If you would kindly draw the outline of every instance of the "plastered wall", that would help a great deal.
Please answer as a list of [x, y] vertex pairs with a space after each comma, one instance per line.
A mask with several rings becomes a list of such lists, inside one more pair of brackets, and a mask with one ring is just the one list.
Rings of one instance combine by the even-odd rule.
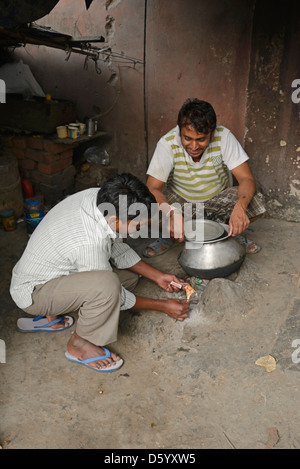
[[69, 58], [66, 52], [40, 47], [29, 46], [16, 52], [16, 56], [28, 63], [45, 92], [59, 98], [70, 99], [76, 102], [80, 120], [96, 114], [101, 114], [100, 125], [112, 136], [107, 146], [113, 162], [120, 171], [130, 171], [144, 180], [147, 167], [160, 136], [176, 124], [178, 110], [187, 97], [197, 97], [211, 102], [215, 108], [219, 122], [230, 128], [249, 153], [251, 167], [268, 201], [269, 213], [299, 221], [300, 194], [299, 189], [299, 105], [292, 103], [290, 97], [292, 78], [300, 78], [299, 65], [299, 28], [296, 3], [292, 0], [284, 10], [267, 0], [256, 2], [252, 0], [212, 0], [208, 2], [200, 0], [95, 0], [87, 11], [83, 0], [61, 0], [51, 13], [38, 22], [74, 36], [103, 35], [113, 51], [137, 61], [118, 61], [114, 59], [98, 63], [97, 71], [94, 62], [72, 54]]
[[[293, 1], [287, 2], [286, 8], [267, 0], [256, 5], [254, 20], [247, 107], [246, 131], [245, 148], [251, 158], [252, 169], [266, 198], [269, 213], [277, 217], [281, 217], [290, 221], [300, 221], [300, 85], [300, 53], [300, 33], [299, 4]], [[292, 85], [296, 79], [296, 87]]]

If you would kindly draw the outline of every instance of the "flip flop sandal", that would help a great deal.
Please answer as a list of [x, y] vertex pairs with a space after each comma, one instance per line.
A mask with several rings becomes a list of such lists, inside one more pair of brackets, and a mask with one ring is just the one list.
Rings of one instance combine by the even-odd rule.
[[121, 359], [116, 362], [112, 365], [108, 367], [104, 368], [99, 368], [99, 369], [89, 365], [89, 363], [94, 362], [98, 360], [102, 360], [106, 358], [110, 358], [111, 357], [111, 353], [107, 348], [103, 347], [100, 347], [104, 350], [105, 354], [105, 355], [90, 358], [83, 360], [79, 359], [72, 355], [68, 352], [64, 352], [67, 359], [73, 362], [78, 363], [84, 365], [93, 370], [100, 372], [110, 372], [115, 371], [120, 368], [123, 364], [123, 359]]
[[[254, 254], [258, 253], [261, 249], [261, 247], [255, 243], [255, 242], [248, 239], [244, 236], [242, 235], [238, 235], [233, 238], [242, 245], [245, 249], [247, 254]], [[251, 246], [253, 246], [253, 249], [251, 249]]]
[[[68, 316], [59, 316], [54, 320], [50, 322], [48, 320], [45, 316], [37, 316], [33, 318], [22, 318], [18, 319], [17, 323], [17, 327], [19, 331], [24, 332], [40, 332], [38, 331], [47, 332], [56, 332], [63, 331], [69, 328], [73, 325], [74, 321], [72, 317]], [[67, 323], [68, 325], [62, 328], [53, 329], [51, 326], [60, 322], [63, 323], [65, 322], [64, 319], [67, 319]]]
[[[142, 253], [143, 256], [147, 258], [152, 258], [163, 254], [169, 250], [170, 249], [178, 245], [180, 243], [176, 242], [173, 242], [170, 240], [162, 238], [158, 238], [158, 239], [146, 247]], [[153, 256], [147, 252], [148, 249], [152, 249], [154, 252]]]

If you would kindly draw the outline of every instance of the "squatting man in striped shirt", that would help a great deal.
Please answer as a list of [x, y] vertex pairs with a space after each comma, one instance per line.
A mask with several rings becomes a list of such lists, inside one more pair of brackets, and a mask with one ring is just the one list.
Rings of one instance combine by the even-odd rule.
[[[262, 194], [256, 192], [256, 183], [249, 166], [247, 154], [232, 133], [222, 125], [217, 125], [215, 111], [209, 102], [189, 98], [183, 105], [179, 112], [176, 126], [159, 140], [148, 169], [147, 186], [155, 197], [158, 204], [163, 204], [162, 212], [170, 218], [171, 235], [169, 239], [162, 236], [144, 250], [143, 255], [148, 258], [163, 254], [178, 243], [183, 241], [184, 235], [184, 204], [188, 202], [194, 204], [193, 214], [197, 213], [197, 206], [201, 207], [203, 215], [203, 207], [205, 218], [222, 223], [228, 224], [228, 234], [234, 237], [245, 246], [247, 253], [257, 253], [261, 248], [241, 234], [248, 228], [249, 224], [266, 211]], [[233, 176], [239, 185], [232, 187]]]
[[[30, 316], [18, 319], [17, 328], [23, 332], [34, 332], [39, 331], [56, 332], [63, 331], [72, 326], [74, 320], [68, 313], [79, 312], [75, 331], [67, 343], [66, 359], [85, 365], [94, 370], [106, 372], [116, 370], [122, 365], [123, 361], [116, 353], [112, 353], [103, 346], [116, 341], [120, 311], [130, 309], [145, 309], [163, 312], [175, 319], [181, 321], [187, 317], [189, 304], [178, 299], [154, 299], [136, 296], [133, 292], [140, 276], [150, 279], [167, 292], [179, 291], [171, 282], [184, 283], [172, 274], [163, 273], [144, 262], [138, 255], [123, 239], [148, 224], [153, 213], [153, 206], [157, 208], [157, 203], [145, 184], [130, 174], [122, 174], [106, 180], [101, 188], [91, 188], [69, 196], [51, 209], [33, 232], [21, 257], [13, 269], [10, 291], [11, 295], [17, 306]], [[145, 209], [140, 217], [130, 209], [136, 203]]]

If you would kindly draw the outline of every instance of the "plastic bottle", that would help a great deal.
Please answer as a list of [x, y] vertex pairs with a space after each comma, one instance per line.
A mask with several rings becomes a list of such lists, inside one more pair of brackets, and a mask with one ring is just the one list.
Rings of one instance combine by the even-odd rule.
[[14, 210], [12, 209], [7, 208], [0, 211], [0, 215], [4, 229], [6, 230], [4, 231], [12, 231], [16, 229], [17, 227], [16, 219]]
[[31, 235], [37, 226], [43, 218], [45, 214], [42, 199], [38, 197], [31, 197], [33, 198], [29, 198], [25, 199], [25, 217], [27, 232], [30, 237]]
[[205, 279], [197, 278], [195, 282], [195, 290], [199, 297], [200, 296], [201, 296], [204, 291], [205, 288], [209, 282], [209, 280]]
[[94, 146], [86, 149], [84, 153], [84, 158], [85, 158], [87, 162], [94, 164], [99, 164], [105, 166], [109, 165], [110, 163], [110, 158], [108, 153], [106, 150], [96, 146]]
[[34, 193], [33, 188], [31, 183], [25, 176], [23, 172], [20, 172], [21, 183], [23, 191], [24, 194], [26, 198], [30, 198], [34, 196]]

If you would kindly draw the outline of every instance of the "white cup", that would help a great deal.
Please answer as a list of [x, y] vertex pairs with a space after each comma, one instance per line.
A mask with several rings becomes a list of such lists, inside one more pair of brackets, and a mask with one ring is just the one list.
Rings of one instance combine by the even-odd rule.
[[59, 138], [66, 138], [68, 134], [67, 131], [67, 127], [65, 126], [60, 126], [56, 127], [56, 129], [58, 137]]
[[79, 123], [79, 128], [81, 136], [82, 135], [85, 133], [86, 129], [86, 124], [83, 123]]
[[68, 128], [68, 133], [70, 138], [75, 139], [79, 137], [80, 136], [80, 132], [78, 127], [76, 126], [78, 125], [69, 125]]

